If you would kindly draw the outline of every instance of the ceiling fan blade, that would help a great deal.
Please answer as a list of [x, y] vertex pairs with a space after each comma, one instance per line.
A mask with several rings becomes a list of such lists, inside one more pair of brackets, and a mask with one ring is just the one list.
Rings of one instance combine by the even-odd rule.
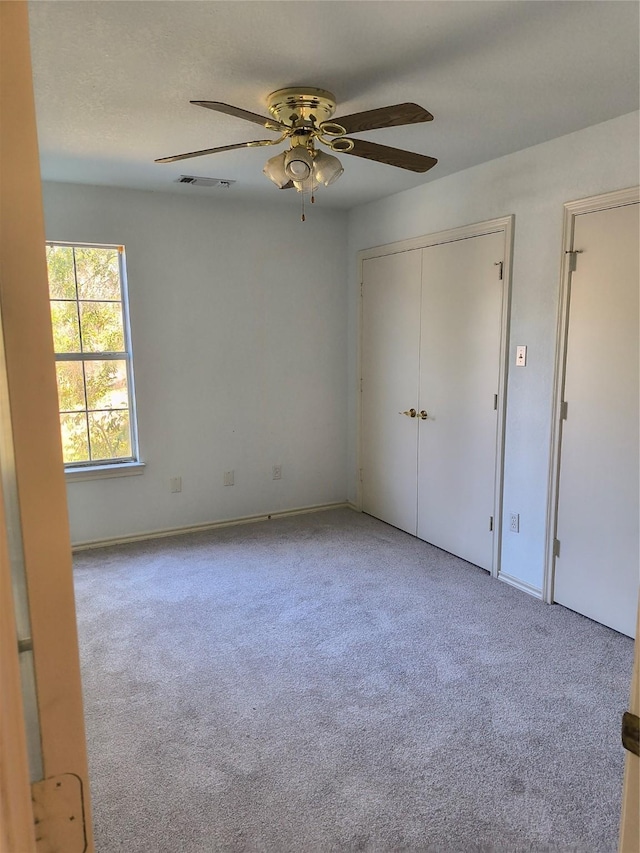
[[283, 185], [284, 186], [279, 187], [279, 189], [287, 189], [294, 188], [294, 184], [293, 181], [290, 180], [290, 181]]
[[419, 123], [433, 120], [433, 115], [419, 105], [412, 103], [404, 103], [395, 105], [384, 107], [349, 115], [336, 118], [332, 121], [344, 127], [347, 133], [354, 133], [381, 128]]
[[273, 144], [271, 140], [258, 140], [207, 149], [157, 159], [153, 162], [160, 163], [169, 163], [200, 156], [226, 151], [248, 147], [255, 147]]
[[237, 107], [220, 102], [194, 100], [189, 103], [196, 105], [229, 115], [237, 117], [260, 125], [268, 129], [283, 130], [285, 126], [273, 118], [265, 117]]
[[380, 162], [416, 172], [426, 172], [439, 162], [435, 158], [424, 155], [361, 140], [353, 139], [354, 146], [352, 150], [336, 152], [340, 154], [344, 153]]

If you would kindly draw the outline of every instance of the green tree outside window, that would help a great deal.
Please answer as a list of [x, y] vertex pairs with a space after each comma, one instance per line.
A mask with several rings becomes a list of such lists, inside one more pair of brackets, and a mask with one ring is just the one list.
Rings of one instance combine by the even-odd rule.
[[131, 354], [127, 336], [126, 307], [123, 285], [124, 257], [123, 247], [86, 246], [51, 243], [47, 245], [47, 258], [63, 452], [65, 466], [78, 466], [130, 461], [136, 459], [132, 411], [132, 383]]

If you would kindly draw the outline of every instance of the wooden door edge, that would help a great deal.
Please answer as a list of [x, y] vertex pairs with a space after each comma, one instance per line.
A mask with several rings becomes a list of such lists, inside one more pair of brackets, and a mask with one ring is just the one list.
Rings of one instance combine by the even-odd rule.
[[0, 853], [12, 853], [17, 850], [23, 853], [32, 853], [36, 850], [28, 768], [27, 746], [24, 717], [16, 626], [13, 607], [13, 598], [3, 496], [0, 488], [0, 694], [2, 698], [0, 705], [0, 792]]
[[[630, 752], [626, 752], [619, 843], [619, 853], [637, 853], [640, 849], [640, 757]], [[634, 661], [628, 710], [640, 717], [640, 597], [639, 595]]]

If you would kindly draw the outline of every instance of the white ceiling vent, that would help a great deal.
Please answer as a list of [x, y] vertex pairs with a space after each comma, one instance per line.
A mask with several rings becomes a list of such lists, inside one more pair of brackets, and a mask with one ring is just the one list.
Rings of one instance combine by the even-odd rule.
[[235, 183], [235, 180], [222, 179], [188, 175], [182, 175], [174, 182], [204, 187], [213, 187], [228, 188]]

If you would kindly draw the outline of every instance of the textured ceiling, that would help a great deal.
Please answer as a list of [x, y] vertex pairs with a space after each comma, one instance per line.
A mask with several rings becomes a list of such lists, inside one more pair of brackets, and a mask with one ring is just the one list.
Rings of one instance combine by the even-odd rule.
[[[264, 137], [270, 133], [244, 121], [190, 105], [192, 99], [220, 100], [265, 115], [265, 98], [273, 89], [306, 84], [334, 92], [339, 102], [336, 116], [406, 101], [417, 102], [436, 117], [432, 123], [367, 132], [361, 138], [438, 157], [439, 164], [425, 176], [341, 154], [346, 174], [335, 184], [318, 192], [319, 205], [350, 208], [637, 109], [639, 105], [639, 4], [633, 0], [502, 0], [392, 1], [288, 0], [284, 2], [192, 0], [38, 0], [29, 4], [37, 114], [43, 179], [172, 191], [200, 196], [230, 194], [236, 198], [261, 198], [296, 204], [296, 193], [278, 190], [261, 173], [265, 160], [281, 149], [244, 149], [167, 165], [153, 164], [154, 158]], [[188, 187], [172, 183], [181, 173], [237, 180], [229, 190]]]

